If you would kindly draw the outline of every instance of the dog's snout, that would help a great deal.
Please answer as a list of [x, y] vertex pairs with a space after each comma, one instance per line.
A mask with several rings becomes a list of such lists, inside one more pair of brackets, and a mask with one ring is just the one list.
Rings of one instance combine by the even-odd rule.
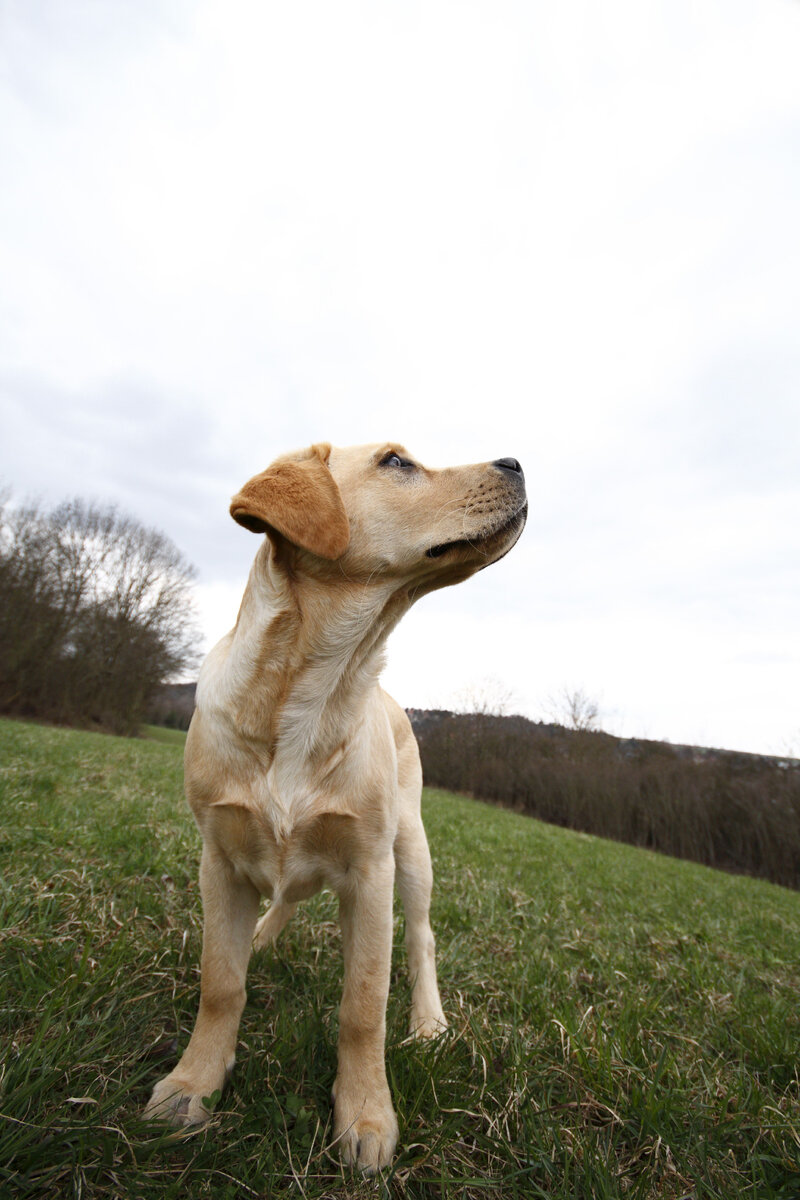
[[499, 469], [513, 474], [517, 474], [523, 478], [523, 473], [521, 465], [515, 458], [510, 457], [506, 457], [494, 461], [493, 465]]

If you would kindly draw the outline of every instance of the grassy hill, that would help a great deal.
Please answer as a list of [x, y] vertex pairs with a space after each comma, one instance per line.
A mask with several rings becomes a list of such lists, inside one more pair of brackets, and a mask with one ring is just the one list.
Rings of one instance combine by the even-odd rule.
[[137, 1117], [154, 1081], [172, 1065], [194, 1022], [202, 919], [196, 881], [200, 841], [182, 798], [180, 741], [127, 740], [2, 721], [0, 725], [0, 1024], [5, 1055], [0, 1078], [0, 1195], [41, 1197], [330, 1197], [334, 1196], [579, 1198], [644, 1197], [796, 1200], [800, 1193], [800, 1014], [800, 895], [757, 880], [733, 876], [564, 830], [439, 791], [426, 792], [425, 815], [437, 872], [434, 911], [443, 999], [452, 1030], [432, 1046], [405, 1043], [408, 997], [399, 913], [388, 1024], [388, 1066], [401, 1128], [401, 1152], [387, 1178], [377, 1185], [352, 1178], [327, 1151], [341, 965], [335, 899], [325, 894], [304, 905], [274, 951], [253, 959], [235, 1078], [209, 1129], [173, 1139]]

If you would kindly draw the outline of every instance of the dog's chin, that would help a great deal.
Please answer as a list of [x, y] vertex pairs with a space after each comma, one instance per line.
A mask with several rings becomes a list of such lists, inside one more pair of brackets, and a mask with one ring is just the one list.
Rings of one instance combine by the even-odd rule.
[[509, 552], [520, 536], [526, 522], [528, 507], [526, 503], [500, 526], [488, 531], [477, 531], [470, 536], [431, 546], [426, 552], [426, 559], [442, 560], [443, 565], [448, 562], [463, 564], [472, 561], [478, 570], [497, 561]]

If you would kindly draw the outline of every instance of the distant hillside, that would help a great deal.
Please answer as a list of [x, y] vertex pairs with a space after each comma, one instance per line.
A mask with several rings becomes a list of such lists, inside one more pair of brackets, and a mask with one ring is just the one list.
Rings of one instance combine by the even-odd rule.
[[595, 739], [598, 744], [613, 745], [623, 759], [635, 759], [658, 753], [672, 755], [678, 759], [696, 762], [726, 761], [746, 766], [763, 765], [788, 770], [800, 770], [800, 759], [789, 756], [773, 756], [741, 751], [681, 744], [640, 738], [619, 738], [601, 731], [573, 730], [554, 723], [538, 722], [519, 715], [502, 716], [411, 708], [406, 710], [418, 740], [422, 740], [444, 721], [454, 723], [454, 728], [460, 725], [466, 731], [472, 728], [476, 717], [498, 723], [507, 733], [553, 739], [568, 751], [571, 738], [585, 746], [585, 739]]
[[602, 732], [570, 729], [517, 717], [432, 712], [410, 713], [419, 741], [425, 783], [489, 800], [547, 822], [732, 871], [758, 875], [791, 887], [800, 887], [800, 760], [638, 739], [621, 739]]

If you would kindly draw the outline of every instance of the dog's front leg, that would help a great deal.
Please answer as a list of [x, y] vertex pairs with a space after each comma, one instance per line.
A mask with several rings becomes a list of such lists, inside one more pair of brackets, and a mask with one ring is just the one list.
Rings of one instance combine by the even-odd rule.
[[370, 1174], [390, 1164], [399, 1135], [385, 1071], [385, 1023], [391, 964], [394, 861], [390, 855], [365, 871], [351, 872], [352, 884], [339, 896], [344, 958], [344, 986], [340, 1014], [337, 1076], [334, 1091], [334, 1132], [345, 1162], [357, 1165]]
[[204, 913], [204, 927], [201, 969], [201, 996], [197, 1020], [189, 1043], [175, 1070], [157, 1084], [145, 1111], [145, 1116], [166, 1120], [177, 1126], [202, 1124], [211, 1114], [203, 1100], [222, 1090], [233, 1068], [238, 1027], [245, 1002], [245, 977], [260, 900], [259, 893], [248, 881], [236, 876], [230, 864], [217, 850], [205, 844], [199, 874]]

